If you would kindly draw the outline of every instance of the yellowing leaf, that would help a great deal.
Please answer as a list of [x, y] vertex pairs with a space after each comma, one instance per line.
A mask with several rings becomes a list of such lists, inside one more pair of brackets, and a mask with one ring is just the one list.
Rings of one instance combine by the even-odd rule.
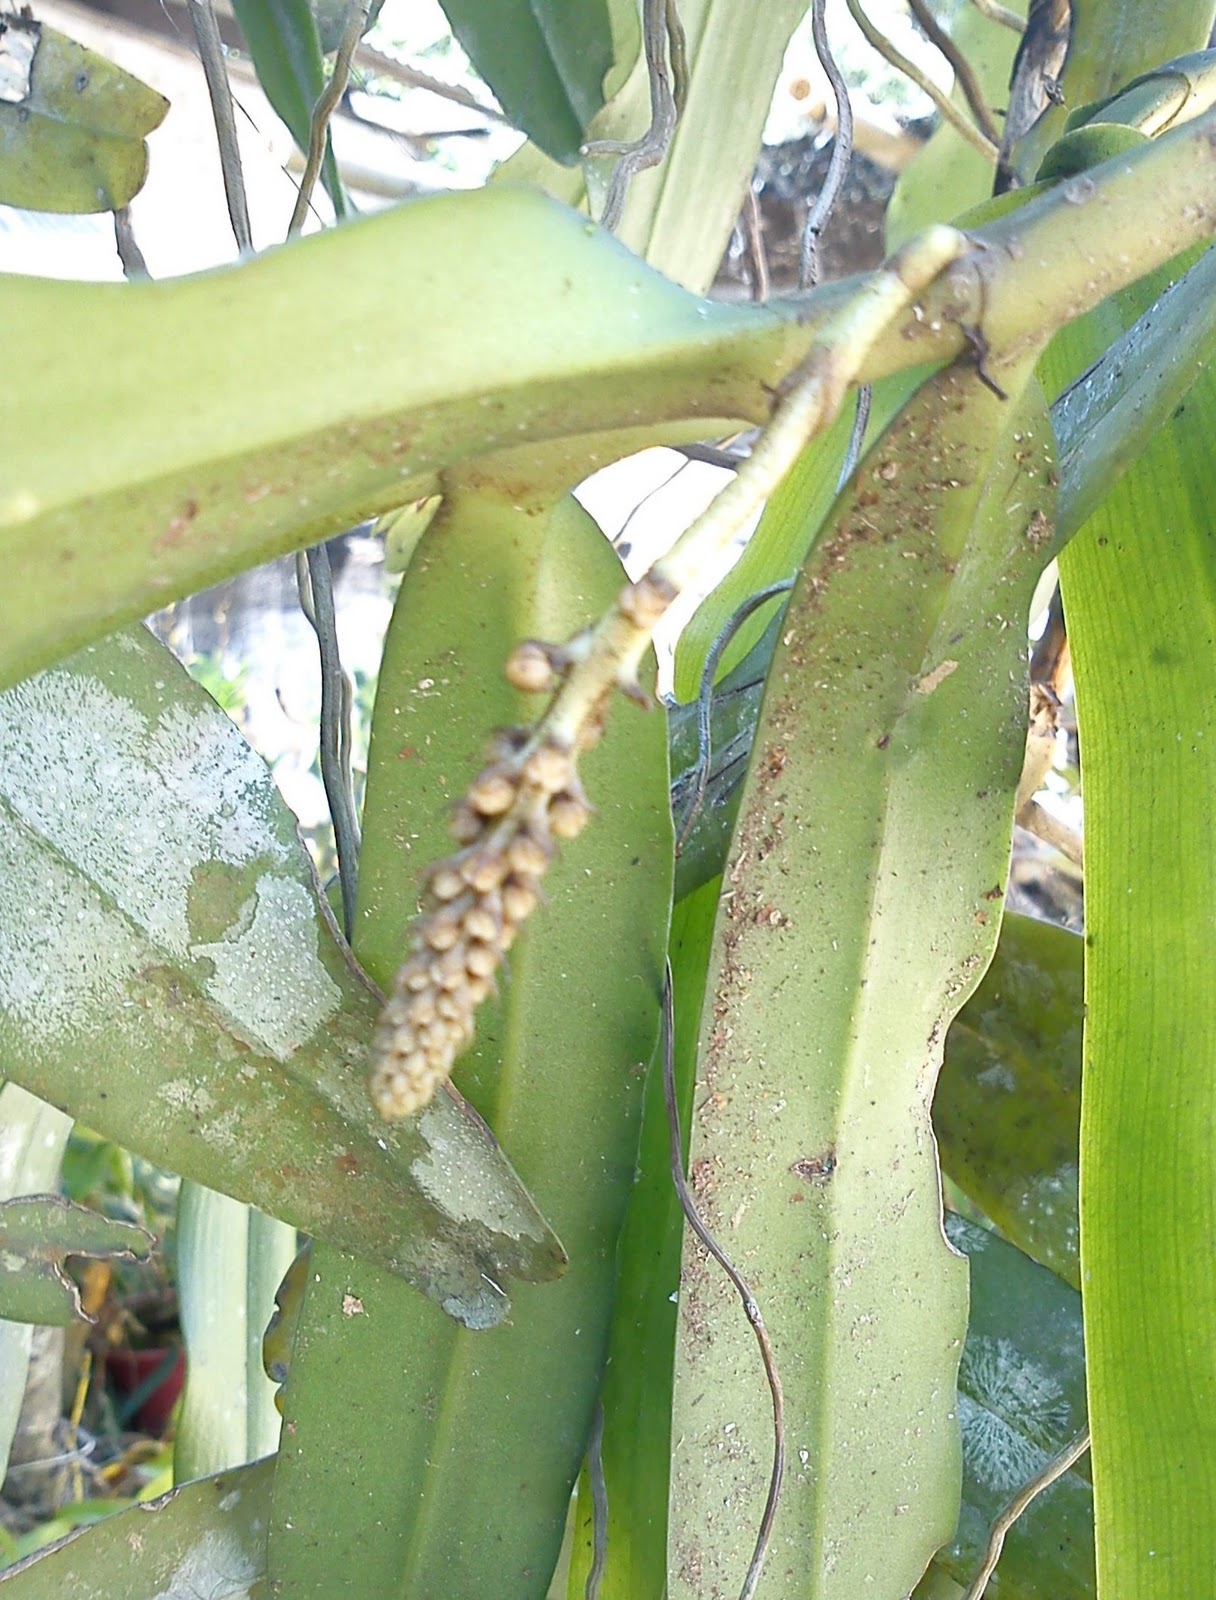
[[142, 187], [147, 167], [146, 136], [161, 123], [169, 105], [162, 96], [103, 57], [27, 16], [7, 16], [0, 27], [0, 203], [41, 211], [87, 213], [124, 207]]

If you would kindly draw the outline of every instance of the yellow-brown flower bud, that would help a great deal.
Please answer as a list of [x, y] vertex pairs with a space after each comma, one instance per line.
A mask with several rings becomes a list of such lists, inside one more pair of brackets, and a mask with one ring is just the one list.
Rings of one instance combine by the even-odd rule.
[[517, 781], [500, 767], [492, 766], [483, 771], [470, 787], [467, 798], [473, 809], [484, 817], [493, 817], [501, 815], [508, 811], [515, 800], [518, 790]]
[[550, 692], [556, 685], [557, 677], [549, 649], [539, 641], [527, 640], [515, 647], [507, 661], [505, 671], [508, 682], [515, 688], [524, 692]]

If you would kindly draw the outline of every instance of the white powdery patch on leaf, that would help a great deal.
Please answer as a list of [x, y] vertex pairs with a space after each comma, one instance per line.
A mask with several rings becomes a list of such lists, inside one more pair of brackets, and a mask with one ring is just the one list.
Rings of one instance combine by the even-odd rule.
[[36, 1046], [90, 1034], [146, 958], [146, 947], [124, 919], [108, 914], [95, 892], [62, 862], [38, 848], [18, 822], [0, 804], [0, 1010]]
[[168, 1584], [149, 1600], [198, 1600], [202, 1597], [215, 1597], [219, 1600], [247, 1600], [253, 1584], [264, 1576], [264, 1572], [234, 1534], [212, 1529], [206, 1531], [183, 1555], [169, 1579]]
[[496, 1170], [487, 1166], [476, 1149], [480, 1137], [464, 1119], [448, 1114], [434, 1103], [423, 1112], [418, 1127], [426, 1147], [426, 1154], [412, 1160], [409, 1172], [421, 1191], [445, 1214], [459, 1221], [478, 1222], [494, 1233], [544, 1240], [544, 1234], [532, 1216], [520, 1207], [517, 1196], [498, 1180]]
[[195, 866], [215, 861], [238, 865], [264, 857], [281, 862], [288, 852], [272, 827], [276, 797], [266, 767], [224, 714], [169, 704], [154, 721], [94, 676], [54, 669], [0, 694], [0, 780], [13, 813], [107, 894], [160, 947], [182, 958], [188, 953], [188, 891]]
[[1059, 1446], [1068, 1421], [1069, 1407], [1060, 1387], [1052, 1375], [1024, 1356], [1008, 1338], [968, 1338], [959, 1373], [959, 1412], [966, 1468], [978, 1483], [998, 1494], [1008, 1495], [1039, 1473]]
[[[1019, 1208], [1034, 1236], [1042, 1232], [1056, 1231], [1059, 1235], [1059, 1250], [1075, 1258], [1079, 1245], [1079, 1229], [1076, 1200], [1079, 1168], [1075, 1162], [1064, 1162], [1053, 1172], [1037, 1174], [1023, 1198]], [[1053, 1225], [1051, 1220], [1061, 1213], [1066, 1219], [1063, 1226]]]
[[339, 1008], [342, 993], [326, 972], [318, 956], [316, 912], [307, 889], [293, 879], [266, 873], [258, 882], [254, 899], [246, 903], [227, 937], [217, 942], [192, 946], [192, 954], [210, 959], [215, 970], [204, 986], [216, 1007], [225, 1013], [242, 1033], [283, 1062]]
[[[284, 1061], [339, 1008], [343, 996], [320, 959], [322, 927], [291, 822], [264, 763], [219, 708], [162, 698], [179, 690], [149, 677], [128, 699], [93, 672], [71, 667], [48, 671], [0, 695], [0, 1007], [26, 1043], [43, 1050], [121, 1030], [141, 1014], [145, 1045], [169, 1014], [131, 992], [149, 966], [166, 966], [202, 989], [223, 1023], [258, 1048]], [[198, 869], [212, 865], [263, 868], [243, 906], [219, 939], [193, 942], [189, 896]], [[136, 635], [121, 635], [119, 647], [129, 656], [143, 649]], [[109, 646], [95, 652], [102, 673]]]

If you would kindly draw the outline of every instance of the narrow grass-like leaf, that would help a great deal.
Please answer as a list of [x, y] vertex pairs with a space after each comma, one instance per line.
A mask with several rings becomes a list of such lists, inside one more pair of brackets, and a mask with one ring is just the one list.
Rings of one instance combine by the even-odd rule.
[[144, 184], [148, 157], [145, 139], [162, 121], [169, 107], [165, 98], [108, 60], [28, 16], [5, 16], [4, 59], [0, 74], [0, 201], [7, 205], [49, 212], [90, 213], [125, 207]]
[[1216, 570], [1209, 513], [1216, 490], [1209, 442], [1216, 413], [1216, 386], [1206, 375], [1065, 552], [1061, 570], [1076, 668], [1087, 821], [1087, 1008], [1081, 1130], [1081, 1244], [1092, 1421], [1099, 1586], [1145, 1600], [1207, 1590], [1216, 1564], [1216, 1432], [1212, 1402], [1216, 1287], [1208, 1270], [1216, 1203], [1212, 1145], [1216, 1119], [1216, 1077], [1209, 1001], [1216, 863], [1211, 800], [1216, 777], [1210, 652], [1216, 623]]
[[[955, 367], [926, 382], [871, 453], [794, 591], [773, 663], [720, 910], [701, 1044], [691, 1156], [695, 1190], [708, 1222], [744, 1269], [769, 1329], [784, 1387], [789, 1468], [763, 1581], [769, 1596], [905, 1596], [956, 1522], [959, 1468], [953, 1384], [965, 1329], [966, 1284], [941, 1232], [939, 1180], [928, 1112], [949, 1021], [979, 980], [995, 945], [1026, 721], [1024, 620], [1051, 531], [1050, 426], [1036, 388], [1013, 404], [996, 399], [971, 368]], [[715, 1266], [686, 1244], [675, 1393], [670, 1574], [673, 1597], [738, 1591], [768, 1486], [773, 1423], [751, 1331]], [[1029, 378], [1025, 365], [998, 380], [1019, 391]]]
[[55, 1546], [0, 1575], [6, 1600], [62, 1600], [66, 1596], [87, 1596], [89, 1600], [180, 1600], [264, 1600], [266, 1530], [274, 1462], [264, 1461], [194, 1483], [71, 1534]]
[[588, 124], [603, 104], [603, 83], [613, 64], [613, 38], [606, 0], [440, 0], [453, 31], [475, 68], [490, 86], [508, 118], [551, 158], [568, 165], [577, 161]]
[[[301, 152], [308, 152], [313, 110], [325, 86], [325, 69], [316, 21], [308, 0], [232, 0], [232, 9], [247, 44], [260, 83], [276, 113], [286, 125]], [[338, 171], [331, 140], [328, 135], [321, 177], [339, 219], [350, 214], [351, 208]]]
[[1076, 934], [1027, 918], [1006, 914], [994, 959], [979, 987], [950, 1027], [933, 1113], [944, 1171], [1025, 1253], [1079, 1289], [1077, 1187], [1081, 1059], [1083, 942]]
[[481, 1317], [488, 1303], [482, 1273], [545, 1276], [561, 1269], [560, 1249], [478, 1120], [448, 1096], [399, 1131], [380, 1127], [367, 1098], [363, 1068], [378, 1003], [349, 963], [314, 892], [312, 868], [267, 769], [218, 707], [144, 630], [133, 628], [0, 697], [0, 1066], [13, 1080], [159, 1163], [380, 1261], [464, 1314]]
[[[670, 822], [664, 722], [621, 707], [579, 769], [597, 814], [577, 843], [566, 846], [545, 878], [547, 902], [513, 945], [497, 1003], [482, 1007], [475, 1044], [457, 1064], [456, 1080], [493, 1129], [561, 1239], [571, 1260], [565, 1278], [531, 1296], [515, 1288], [510, 1324], [483, 1334], [459, 1328], [367, 1266], [315, 1248], [286, 1395], [287, 1420], [271, 1536], [272, 1577], [292, 1596], [333, 1594], [356, 1560], [369, 1593], [439, 1600], [494, 1593], [541, 1600], [554, 1570], [604, 1364], [613, 1296], [616, 1244], [636, 1164], [644, 1073], [654, 1048], [670, 900]], [[447, 809], [477, 773], [488, 733], [536, 711], [502, 677], [506, 653], [522, 636], [563, 639], [606, 604], [620, 585], [620, 564], [599, 531], [569, 496], [555, 506], [483, 477], [454, 486], [410, 564], [394, 612], [380, 677], [373, 726], [355, 944], [370, 971], [386, 984], [401, 959], [427, 864], [450, 852]], [[346, 1451], [355, 1406], [366, 1408], [359, 1452]], [[356, 1393], [354, 1374], [383, 1372], [383, 1389]]]
[[152, 1235], [130, 1223], [114, 1220], [51, 1193], [10, 1198], [0, 1203], [0, 1316], [16, 1321], [63, 1327], [84, 1317], [76, 1287], [64, 1272], [65, 1256], [146, 1258], [154, 1243]]

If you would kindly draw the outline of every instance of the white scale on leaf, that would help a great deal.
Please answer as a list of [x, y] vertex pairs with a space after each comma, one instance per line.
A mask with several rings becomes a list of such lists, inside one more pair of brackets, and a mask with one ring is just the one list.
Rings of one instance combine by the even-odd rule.
[[[212, 973], [203, 985], [211, 1001], [253, 1042], [282, 1061], [338, 1008], [342, 995], [318, 958], [319, 923], [310, 891], [292, 872], [295, 832], [265, 766], [222, 712], [170, 699], [151, 716], [88, 671], [55, 669], [0, 694], [0, 1003], [39, 1045], [118, 1016], [130, 977], [154, 961], [187, 969], [196, 957], [206, 957]], [[192, 938], [188, 896], [196, 869], [214, 863], [238, 867], [263, 862], [267, 868], [237, 918], [219, 940]]]
[[1037, 1475], [1056, 1452], [1068, 1427], [1069, 1407], [1060, 1387], [1048, 1372], [1023, 1356], [1008, 1338], [968, 1338], [959, 1373], [959, 1409], [964, 1454], [968, 1468], [981, 1485], [999, 1494], [1009, 1494]]
[[235, 1532], [213, 1528], [204, 1531], [197, 1541], [186, 1549], [169, 1578], [169, 1587], [160, 1590], [150, 1600], [192, 1600], [196, 1597], [222, 1595], [225, 1600], [248, 1600], [252, 1588], [264, 1575]]

